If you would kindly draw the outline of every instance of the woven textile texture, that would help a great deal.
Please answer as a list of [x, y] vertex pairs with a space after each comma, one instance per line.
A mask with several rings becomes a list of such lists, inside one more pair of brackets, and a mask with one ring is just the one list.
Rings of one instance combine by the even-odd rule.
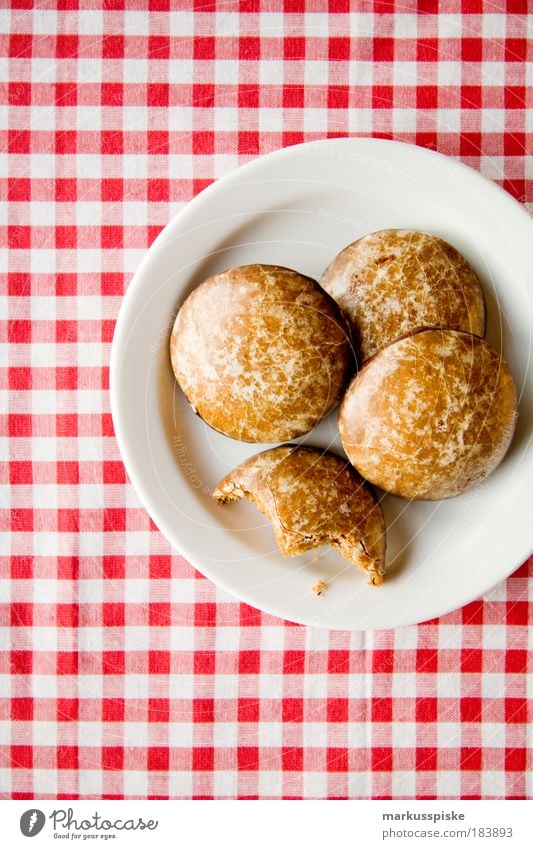
[[525, 798], [530, 796], [527, 682], [530, 561], [482, 599], [440, 619], [415, 627], [364, 634], [311, 630], [275, 619], [226, 596], [175, 553], [147, 516], [125, 475], [113, 433], [108, 396], [108, 367], [113, 329], [124, 291], [145, 250], [172, 215], [210, 182], [251, 158], [286, 145], [329, 136], [373, 135], [417, 143], [459, 159], [500, 184], [523, 203], [533, 202], [531, 87], [533, 71], [527, 0], [360, 1], [350, 10], [349, 0], [223, 0], [168, 4], [137, 0], [124, 9], [119, 0], [52, 3], [18, 0], [0, 11], [1, 185], [1, 308], [0, 787], [1, 798], [66, 797]]

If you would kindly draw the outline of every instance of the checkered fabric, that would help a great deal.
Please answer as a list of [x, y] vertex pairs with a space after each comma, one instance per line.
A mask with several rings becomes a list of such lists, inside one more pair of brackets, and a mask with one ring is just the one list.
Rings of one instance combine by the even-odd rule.
[[0, 732], [0, 794], [2, 798], [63, 797], [528, 798], [527, 674], [530, 561], [482, 599], [436, 621], [395, 631], [351, 634], [308, 629], [275, 619], [226, 596], [173, 551], [146, 514], [125, 475], [113, 433], [108, 394], [108, 367], [113, 329], [125, 287], [150, 243], [173, 214], [210, 182], [248, 159], [283, 146], [328, 136], [376, 135], [417, 143], [463, 160], [525, 202], [533, 200], [531, 151], [533, 119], [526, 109], [533, 72], [527, 0], [360, 0], [350, 12], [349, 0], [198, 0], [192, 3], [63, 0], [57, 5], [16, 0], [0, 13], [0, 158], [2, 270], [1, 341]]

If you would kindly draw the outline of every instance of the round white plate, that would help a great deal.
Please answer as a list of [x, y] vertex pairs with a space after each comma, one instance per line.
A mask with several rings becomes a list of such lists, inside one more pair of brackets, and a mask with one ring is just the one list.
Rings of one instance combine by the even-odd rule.
[[[434, 152], [401, 143], [370, 139], [335, 139], [286, 148], [253, 161], [227, 175], [199, 195], [170, 222], [151, 247], [128, 288], [117, 323], [111, 356], [111, 402], [116, 435], [129, 477], [151, 517], [175, 548], [216, 584], [251, 605], [294, 622], [323, 627], [353, 630], [394, 627], [430, 619], [467, 603], [513, 572], [531, 551], [533, 382], [531, 374], [533, 279], [533, 224], [522, 207], [503, 191], [472, 170]], [[249, 502], [219, 507], [210, 496], [211, 489], [229, 469], [267, 446], [239, 443], [210, 429], [194, 415], [175, 382], [169, 365], [168, 337], [178, 307], [192, 289], [210, 275], [231, 266], [258, 262], [289, 266], [316, 278], [341, 248], [365, 234], [385, 227], [426, 230], [451, 242], [471, 262], [484, 283], [489, 317], [488, 341], [502, 348], [515, 376], [520, 394], [520, 416], [516, 436], [505, 462], [485, 482], [464, 495], [447, 501], [409, 503], [387, 496], [382, 499], [387, 523], [389, 573], [381, 589], [367, 586], [361, 574], [330, 549], [323, 548], [292, 559], [280, 556], [270, 525]], [[335, 411], [302, 441], [340, 452]], [[328, 581], [328, 591], [318, 599], [310, 590], [318, 577]]]

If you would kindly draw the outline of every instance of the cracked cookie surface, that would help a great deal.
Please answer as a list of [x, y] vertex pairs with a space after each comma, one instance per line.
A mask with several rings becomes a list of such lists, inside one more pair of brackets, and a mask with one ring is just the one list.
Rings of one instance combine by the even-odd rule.
[[486, 324], [484, 295], [479, 279], [470, 265], [458, 251], [442, 239], [423, 232], [391, 229], [369, 234], [342, 250], [324, 272], [320, 282], [322, 287], [334, 298], [352, 324], [360, 363], [365, 361], [396, 338], [420, 328], [440, 326], [468, 332], [483, 338]]
[[466, 333], [429, 328], [392, 343], [369, 361], [353, 380], [343, 400], [339, 413], [339, 429], [344, 449], [356, 469], [369, 481], [384, 490], [404, 498], [435, 500], [458, 495], [485, 479], [501, 462], [511, 443], [517, 419], [517, 392], [512, 375], [503, 357], [484, 340]]
[[309, 431], [336, 406], [352, 370], [353, 362], [348, 327], [335, 302], [311, 279], [289, 269], [268, 265], [250, 265], [229, 269], [208, 279], [190, 294], [179, 310], [171, 336], [170, 351], [174, 374], [193, 408], [207, 424], [230, 437], [249, 442], [277, 442], [293, 438]]

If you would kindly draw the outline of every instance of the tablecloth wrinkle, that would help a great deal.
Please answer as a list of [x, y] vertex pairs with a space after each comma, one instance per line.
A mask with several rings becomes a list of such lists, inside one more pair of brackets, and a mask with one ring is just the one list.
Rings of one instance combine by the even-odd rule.
[[490, 592], [460, 610], [419, 626], [372, 633], [330, 632], [293, 625], [244, 605], [215, 587], [173, 550], [148, 517], [126, 476], [114, 436], [108, 396], [111, 337], [124, 291], [149, 245], [171, 217], [212, 181], [260, 154], [325, 136], [369, 136], [396, 139], [440, 151], [475, 168], [532, 209], [532, 14], [527, 0], [385, 0], [219, 0], [171, 4], [162, 0], [14, 2], [0, 10], [0, 243], [0, 400], [0, 798], [531, 798], [530, 643], [532, 558]]

